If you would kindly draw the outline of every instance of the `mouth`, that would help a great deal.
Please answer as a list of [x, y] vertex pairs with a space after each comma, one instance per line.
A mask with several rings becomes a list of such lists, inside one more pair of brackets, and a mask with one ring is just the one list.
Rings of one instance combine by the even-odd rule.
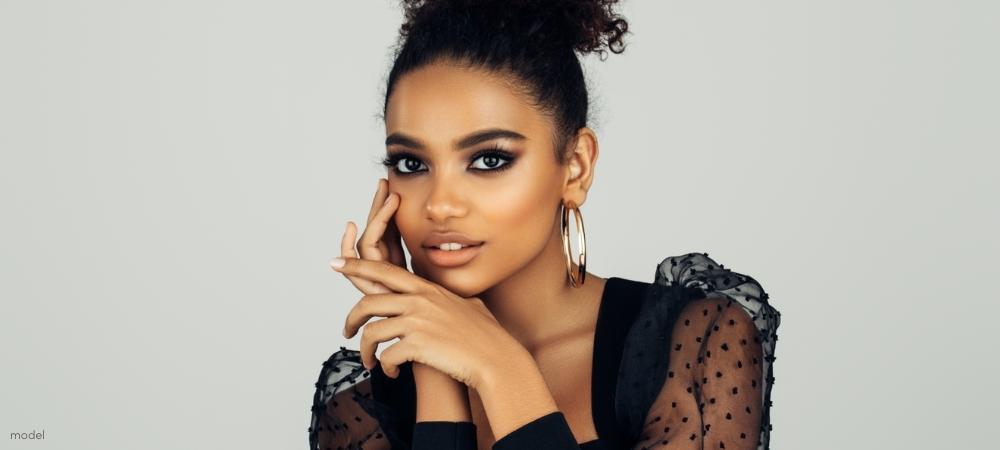
[[430, 261], [435, 265], [441, 267], [456, 267], [464, 265], [472, 261], [480, 252], [485, 243], [473, 245], [469, 245], [454, 243], [447, 243], [437, 246], [423, 248]]

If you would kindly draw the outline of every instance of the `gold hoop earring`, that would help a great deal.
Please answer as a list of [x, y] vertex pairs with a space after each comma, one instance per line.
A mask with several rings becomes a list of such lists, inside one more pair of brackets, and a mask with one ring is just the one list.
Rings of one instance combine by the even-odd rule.
[[[583, 224], [582, 215], [575, 203], [570, 201], [568, 206], [562, 203], [561, 222], [561, 230], [564, 252], [566, 257], [567, 271], [572, 286], [577, 287], [582, 286], [585, 280], [586, 268], [586, 243], [585, 232]], [[574, 275], [572, 268], [572, 260], [569, 236], [569, 210], [573, 210], [575, 218], [578, 236], [578, 246], [580, 251], [578, 265], [578, 274]]]

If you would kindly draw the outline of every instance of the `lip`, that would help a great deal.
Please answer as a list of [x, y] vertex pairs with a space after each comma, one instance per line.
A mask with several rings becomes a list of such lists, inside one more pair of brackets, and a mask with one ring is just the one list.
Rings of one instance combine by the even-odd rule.
[[446, 232], [438, 232], [436, 231], [429, 234], [421, 243], [422, 247], [427, 248], [439, 246], [440, 244], [452, 242], [470, 246], [481, 245], [485, 241], [473, 239], [461, 233], [452, 231]]
[[[480, 253], [485, 242], [481, 240], [477, 240], [455, 231], [433, 231], [425, 238], [421, 244], [425, 253], [432, 264], [441, 267], [456, 267], [464, 265], [470, 262]], [[464, 246], [469, 246], [458, 250], [450, 251], [442, 250], [436, 247], [444, 243], [458, 243]]]
[[482, 248], [485, 244], [480, 244], [469, 247], [464, 247], [459, 250], [449, 251], [443, 250], [433, 247], [425, 247], [424, 250], [430, 262], [439, 267], [458, 267], [469, 263], [481, 252]]

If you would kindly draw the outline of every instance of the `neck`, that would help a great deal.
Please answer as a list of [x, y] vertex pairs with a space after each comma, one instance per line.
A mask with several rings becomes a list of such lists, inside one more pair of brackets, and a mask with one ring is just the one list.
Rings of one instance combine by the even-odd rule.
[[[560, 234], [557, 227], [542, 252], [520, 270], [503, 281], [480, 294], [479, 297], [502, 326], [532, 354], [541, 347], [582, 332], [593, 332], [605, 280], [588, 273], [584, 285], [575, 288], [570, 284], [566, 269], [565, 257]], [[578, 270], [574, 262], [573, 271]]]

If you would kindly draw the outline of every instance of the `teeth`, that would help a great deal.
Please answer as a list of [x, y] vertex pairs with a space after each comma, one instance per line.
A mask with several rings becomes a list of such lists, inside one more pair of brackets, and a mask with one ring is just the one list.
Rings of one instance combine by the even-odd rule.
[[445, 243], [438, 246], [439, 249], [449, 251], [459, 250], [462, 248], [464, 248], [462, 244], [456, 243]]

